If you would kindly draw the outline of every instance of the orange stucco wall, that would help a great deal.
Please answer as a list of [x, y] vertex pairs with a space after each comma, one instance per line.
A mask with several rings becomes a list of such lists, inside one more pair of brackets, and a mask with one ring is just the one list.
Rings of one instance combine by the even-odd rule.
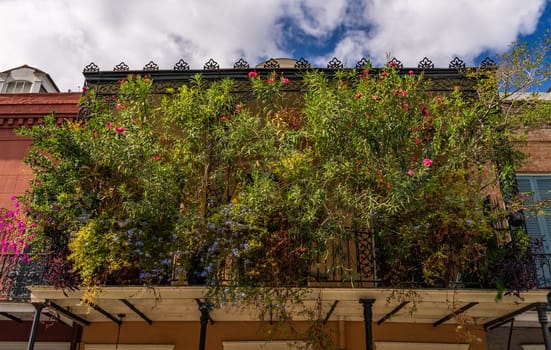
[[[387, 323], [380, 326], [373, 324], [373, 335], [374, 341], [389, 341], [443, 343], [470, 343], [470, 350], [481, 350], [486, 349], [486, 340], [484, 332], [481, 328], [471, 329], [468, 334], [464, 332], [458, 332], [456, 327], [452, 325], [442, 325], [434, 328], [431, 324], [413, 324]], [[155, 322], [151, 325], [141, 322], [123, 322], [120, 331], [119, 344], [174, 344], [176, 350], [198, 349], [199, 339], [200, 326], [199, 322]], [[266, 340], [271, 338], [267, 331], [270, 328], [259, 322], [217, 322], [207, 327], [207, 333], [206, 350], [223, 350], [222, 341], [237, 341]], [[343, 345], [345, 350], [365, 350], [364, 322], [344, 322], [344, 336], [339, 335], [339, 322], [329, 322], [328, 326], [335, 338], [335, 343]], [[80, 350], [86, 350], [85, 344], [115, 344], [117, 337], [117, 325], [112, 322], [100, 322], [84, 327]], [[272, 340], [285, 339], [298, 339], [290, 333], [281, 334], [273, 336]], [[297, 330], [303, 328], [305, 324], [298, 323]], [[471, 340], [478, 337], [477, 341]]]
[[13, 130], [7, 129], [0, 129], [0, 208], [13, 209], [13, 201], [9, 199], [14, 195], [22, 194], [28, 187], [29, 180], [32, 178], [30, 168], [21, 161], [27, 154], [30, 143], [30, 140], [24, 139], [14, 134]]

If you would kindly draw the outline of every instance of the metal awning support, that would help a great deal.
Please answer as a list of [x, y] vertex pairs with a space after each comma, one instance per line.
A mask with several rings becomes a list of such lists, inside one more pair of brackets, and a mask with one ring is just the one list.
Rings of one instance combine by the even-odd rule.
[[408, 301], [404, 301], [402, 302], [392, 310], [377, 321], [377, 325], [381, 325], [383, 323], [391, 317], [398, 312], [410, 302]]
[[547, 314], [548, 308], [548, 304], [546, 303], [539, 303], [536, 307], [536, 308], [538, 315], [538, 319], [541, 325], [542, 333], [545, 346], [545, 350], [551, 350], [551, 342], [550, 337], [549, 330], [547, 326], [548, 321]]
[[376, 299], [359, 299], [359, 303], [363, 305], [364, 324], [365, 330], [365, 350], [373, 350], [373, 345], [372, 324], [372, 317], [373, 319], [372, 311], [372, 307]]
[[28, 342], [27, 345], [27, 350], [34, 350], [34, 346], [39, 324], [41, 312], [45, 305], [41, 304], [33, 304], [34, 308], [35, 306], [35, 311], [34, 315], [31, 329]]
[[210, 316], [209, 312], [212, 308], [212, 305], [211, 305], [205, 301], [202, 301], [198, 299], [195, 299], [198, 305], [201, 314], [200, 319], [200, 326], [201, 324], [200, 333], [199, 346], [199, 350], [205, 350], [206, 340], [206, 335], [207, 325], [210, 320], [211, 325], [215, 323]]
[[502, 325], [508, 322], [510, 322], [510, 320], [516, 316], [533, 309], [537, 307], [540, 303], [531, 303], [512, 312], [506, 314], [498, 318], [488, 322], [484, 324], [484, 329], [487, 331], [493, 329]]
[[123, 303], [135, 313], [139, 316], [150, 325], [154, 322], [150, 319], [141, 311], [135, 306], [127, 300], [125, 299], [118, 299]]
[[6, 312], [0, 312], [0, 315], [16, 322], [21, 323], [23, 322], [23, 320], [13, 315]]
[[115, 323], [119, 326], [122, 324], [122, 320], [117, 318], [102, 308], [96, 304], [91, 302], [86, 302], [90, 307], [96, 311], [97, 311]]
[[339, 302], [339, 300], [335, 300], [332, 305], [325, 318], [324, 319], [323, 324], [327, 324], [328, 321], [334, 311], [336, 307]]
[[89, 326], [90, 322], [86, 320], [58, 305], [48, 300], [46, 300], [46, 305], [50, 308], [51, 308], [64, 315], [76, 322], [80, 324], [85, 326]]
[[442, 318], [438, 320], [433, 323], [433, 327], [436, 327], [445, 322], [449, 320], [453, 317], [463, 313], [469, 309], [473, 307], [479, 303], [477, 302], [471, 302], [454, 311]]

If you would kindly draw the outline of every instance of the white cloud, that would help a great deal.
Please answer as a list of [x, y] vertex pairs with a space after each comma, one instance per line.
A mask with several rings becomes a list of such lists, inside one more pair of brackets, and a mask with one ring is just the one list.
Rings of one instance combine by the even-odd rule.
[[358, 35], [353, 27], [343, 41], [349, 49], [354, 51], [343, 52], [343, 46], [338, 44], [335, 53], [344, 58], [359, 57], [359, 53], [371, 56], [375, 64], [385, 63], [387, 52], [400, 59], [405, 65], [414, 66], [425, 56], [430, 58], [437, 65], [445, 67], [455, 55], [469, 61], [485, 50], [500, 52], [506, 50], [509, 44], [517, 39], [519, 34], [528, 34], [534, 31], [538, 20], [545, 6], [545, 0], [527, 0], [523, 1], [511, 0], [455, 0], [451, 1], [433, 0], [367, 0], [363, 5], [363, 12], [351, 14], [356, 16], [352, 23], [369, 23], [371, 30], [367, 35]]
[[[415, 0], [265, 0], [261, 2], [254, 0], [169, 0], [154, 2], [147, 0], [106, 0], [84, 1], [58, 0], [0, 0], [0, 11], [3, 15], [3, 34], [0, 38], [3, 53], [0, 57], [0, 71], [24, 64], [32, 65], [49, 73], [62, 90], [75, 89], [82, 84], [82, 68], [93, 60], [102, 70], [110, 70], [123, 60], [133, 69], [140, 69], [152, 59], [163, 69], [170, 69], [180, 58], [184, 58], [193, 68], [201, 68], [209, 58], [213, 58], [223, 67], [231, 67], [236, 60], [242, 57], [253, 65], [266, 58], [288, 56], [290, 52], [300, 52], [301, 47], [288, 46], [294, 39], [289, 35], [300, 34], [302, 40], [311, 40], [320, 46], [321, 57], [305, 57], [323, 67], [331, 57], [336, 56], [350, 66], [363, 56], [370, 56], [377, 64], [384, 63], [388, 51], [408, 65], [415, 65], [425, 55], [443, 67], [456, 55], [469, 60], [485, 49], [503, 51], [518, 35], [533, 32], [546, 0]], [[330, 39], [338, 32], [340, 37], [336, 42]], [[293, 22], [293, 31], [285, 27]]]

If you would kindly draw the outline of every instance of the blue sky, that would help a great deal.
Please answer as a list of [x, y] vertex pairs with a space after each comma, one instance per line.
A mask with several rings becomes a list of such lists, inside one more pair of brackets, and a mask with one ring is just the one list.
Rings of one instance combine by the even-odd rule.
[[407, 66], [414, 67], [425, 55], [439, 67], [447, 67], [450, 60], [457, 55], [469, 65], [477, 65], [486, 56], [494, 57], [506, 51], [510, 43], [518, 39], [533, 41], [551, 27], [551, 9], [546, 0], [270, 0], [116, 0], [75, 1], [71, 0], [0, 0], [0, 11], [3, 15], [3, 30], [0, 40], [3, 53], [0, 57], [0, 72], [26, 63], [48, 72], [62, 90], [78, 90], [83, 83], [82, 68], [92, 61], [103, 70], [110, 70], [122, 60], [133, 69], [140, 69], [152, 59], [163, 69], [170, 69], [182, 57], [192, 68], [199, 69], [212, 57], [222, 67], [230, 67], [241, 57], [253, 65], [272, 57], [304, 57], [315, 66], [324, 67], [333, 56], [351, 68], [363, 57], [369, 57], [375, 66], [384, 64], [388, 56], [395, 56]]

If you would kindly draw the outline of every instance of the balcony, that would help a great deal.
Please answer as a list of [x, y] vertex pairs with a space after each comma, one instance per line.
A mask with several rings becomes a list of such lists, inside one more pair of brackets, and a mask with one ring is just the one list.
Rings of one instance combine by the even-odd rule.
[[30, 261], [22, 261], [19, 255], [12, 254], [0, 255], [0, 300], [17, 301], [28, 301], [30, 298], [30, 290], [26, 287], [33, 285], [44, 285], [45, 281], [44, 274], [46, 266], [46, 256], [39, 256]]

